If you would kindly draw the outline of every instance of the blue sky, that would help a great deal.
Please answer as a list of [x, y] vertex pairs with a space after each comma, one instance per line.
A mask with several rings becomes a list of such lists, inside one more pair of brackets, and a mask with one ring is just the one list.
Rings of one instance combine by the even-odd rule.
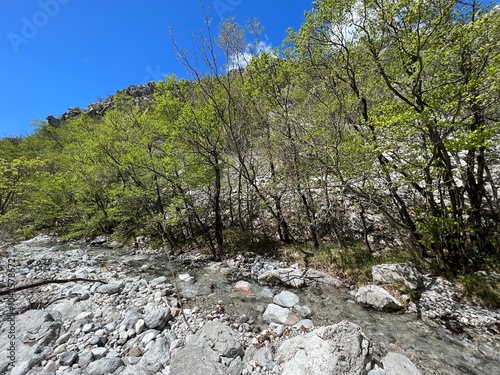
[[33, 119], [44, 119], [49, 115], [60, 115], [70, 107], [84, 107], [96, 101], [98, 97], [105, 97], [131, 85], [162, 79], [165, 74], [173, 73], [180, 77], [187, 77], [186, 72], [177, 60], [169, 33], [169, 27], [173, 28], [174, 36], [180, 47], [193, 50], [191, 32], [198, 33], [203, 27], [203, 21], [207, 8], [211, 8], [210, 15], [215, 27], [223, 17], [235, 16], [237, 22], [243, 24], [248, 19], [257, 17], [265, 29], [264, 33], [268, 43], [278, 47], [284, 38], [288, 27], [298, 29], [304, 20], [304, 11], [312, 9], [311, 0], [206, 0], [202, 9], [200, 0], [173, 1], [169, 0], [0, 0], [0, 137], [26, 135], [34, 131], [30, 124]]

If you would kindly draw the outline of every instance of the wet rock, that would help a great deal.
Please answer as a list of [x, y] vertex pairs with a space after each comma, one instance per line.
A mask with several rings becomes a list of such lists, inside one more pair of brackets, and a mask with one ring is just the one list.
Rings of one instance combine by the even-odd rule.
[[391, 284], [401, 282], [409, 288], [415, 290], [423, 286], [422, 278], [420, 273], [412, 263], [401, 263], [397, 264], [383, 264], [372, 266], [372, 274], [373, 284], [377, 285], [386, 284]]
[[273, 298], [273, 303], [282, 307], [289, 308], [299, 303], [299, 297], [295, 294], [291, 292], [287, 291], [282, 291]]
[[304, 335], [296, 336], [283, 342], [277, 350], [275, 358], [276, 363], [281, 366], [283, 375], [307, 374], [312, 375], [335, 374], [366, 374], [366, 366], [371, 360], [371, 345], [359, 326], [345, 320], [335, 325], [322, 327]]
[[264, 320], [269, 323], [273, 322], [275, 323], [287, 325], [292, 325], [296, 323], [300, 320], [299, 316], [292, 311], [291, 309], [282, 307], [274, 304], [268, 304], [268, 305], [263, 315]]
[[375, 285], [368, 285], [360, 288], [355, 296], [356, 301], [363, 306], [370, 307], [385, 311], [397, 311], [402, 309], [402, 304], [384, 289]]
[[386, 356], [382, 358], [381, 362], [385, 371], [387, 375], [420, 375], [421, 373], [413, 363], [412, 361], [405, 356], [399, 353], [392, 352], [388, 352]]
[[464, 332], [464, 326], [462, 323], [458, 321], [453, 319], [450, 319], [445, 321], [445, 327], [455, 334], [459, 334]]
[[239, 292], [245, 295], [250, 297], [254, 297], [255, 293], [252, 286], [249, 282], [241, 280], [240, 279], [233, 287], [234, 290]]

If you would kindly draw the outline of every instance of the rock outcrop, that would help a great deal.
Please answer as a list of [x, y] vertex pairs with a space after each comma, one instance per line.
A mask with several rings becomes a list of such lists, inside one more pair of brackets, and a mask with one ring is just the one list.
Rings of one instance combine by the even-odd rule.
[[115, 95], [118, 94], [124, 94], [131, 97], [134, 104], [137, 104], [144, 101], [151, 102], [154, 94], [154, 90], [156, 86], [155, 82], [149, 82], [151, 83], [140, 85], [135, 85], [131, 86], [126, 89], [117, 91], [117, 93], [103, 100], [89, 105], [86, 109], [74, 108], [69, 108], [68, 111], [57, 117], [50, 115], [47, 118], [47, 122], [52, 126], [56, 128], [60, 127], [63, 122], [74, 119], [83, 114], [86, 114], [91, 117], [94, 118], [102, 117], [108, 110], [113, 109], [114, 105], [113, 100]]

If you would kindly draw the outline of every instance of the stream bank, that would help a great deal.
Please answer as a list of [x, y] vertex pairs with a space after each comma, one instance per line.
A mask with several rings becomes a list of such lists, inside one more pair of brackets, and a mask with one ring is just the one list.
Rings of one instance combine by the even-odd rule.
[[[401, 354], [422, 374], [487, 374], [500, 373], [499, 313], [460, 304], [457, 293], [445, 280], [423, 275], [424, 291], [420, 306], [409, 312], [388, 313], [360, 306], [348, 285], [329, 275], [313, 270], [304, 270], [274, 259], [268, 259], [252, 254], [221, 262], [212, 262], [203, 254], [186, 254], [169, 260], [165, 253], [142, 250], [134, 253], [76, 244], [65, 244], [44, 236], [15, 245], [3, 245], [2, 281], [5, 285], [5, 261], [14, 260], [17, 284], [40, 279], [78, 277], [104, 280], [109, 284], [87, 283], [54, 284], [16, 293], [14, 307], [18, 313], [16, 331], [16, 367], [4, 369], [14, 374], [98, 374], [97, 368], [115, 367], [111, 373], [179, 374], [191, 368], [185, 355], [186, 349], [208, 340], [217, 350], [205, 352], [201, 358], [213, 358], [206, 363], [222, 373], [285, 373], [292, 362], [279, 348], [293, 352], [290, 340], [302, 337], [311, 345], [321, 339], [333, 346], [332, 338], [324, 332], [326, 326], [367, 343], [366, 351], [353, 355], [352, 363], [362, 363], [366, 366], [358, 373], [389, 374], [390, 360], [402, 363]], [[295, 295], [300, 299], [289, 307], [278, 306], [274, 299], [285, 291]], [[23, 326], [25, 320], [35, 324], [38, 332], [30, 337]], [[9, 331], [5, 321], [1, 327], [2, 342], [1, 351], [9, 351], [3, 336]], [[217, 343], [228, 339], [235, 344], [221, 349]], [[4, 314], [9, 308], [7, 301], [2, 299], [0, 307]], [[208, 322], [216, 325], [204, 329]], [[286, 315], [277, 317], [275, 310]]]

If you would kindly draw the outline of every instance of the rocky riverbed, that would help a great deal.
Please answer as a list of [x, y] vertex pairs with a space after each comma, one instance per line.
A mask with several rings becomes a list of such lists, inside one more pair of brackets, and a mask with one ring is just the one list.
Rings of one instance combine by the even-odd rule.
[[[103, 281], [81, 281], [44, 285], [2, 297], [0, 304], [3, 320], [0, 332], [0, 373], [21, 374], [274, 374], [500, 374], [500, 313], [462, 304], [460, 293], [445, 279], [420, 274], [410, 264], [381, 266], [373, 270], [373, 284], [356, 291], [330, 275], [311, 269], [307, 270], [272, 259], [266, 259], [250, 253], [222, 262], [212, 262], [200, 253], [171, 257], [162, 252], [147, 250], [125, 251], [81, 244], [65, 244], [46, 235], [16, 245], [2, 244], [0, 290], [15, 282], [17, 286], [49, 279], [82, 279]], [[419, 290], [420, 299], [415, 303], [391, 296], [384, 287], [392, 283], [403, 283], [410, 289]]]

